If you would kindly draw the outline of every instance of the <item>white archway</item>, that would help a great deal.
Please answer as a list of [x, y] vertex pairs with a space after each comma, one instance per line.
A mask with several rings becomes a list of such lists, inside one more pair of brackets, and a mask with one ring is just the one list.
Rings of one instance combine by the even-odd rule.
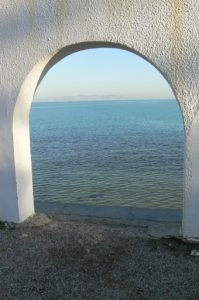
[[70, 54], [84, 49], [100, 47], [114, 47], [128, 50], [141, 56], [147, 60], [157, 68], [168, 82], [179, 102], [183, 116], [185, 129], [185, 173], [183, 219], [183, 237], [199, 238], [199, 134], [199, 107], [198, 103], [199, 53], [199, 21], [198, 17], [199, 9], [198, 0], [191, 1], [185, 5], [184, 1], [177, 0], [147, 1], [133, 0], [117, 1], [77, 0], [53, 1], [49, 0], [21, 1], [14, 0], [1, 5], [0, 15], [2, 20], [0, 64], [0, 167], [0, 219], [10, 221], [21, 222], [34, 212], [32, 189], [32, 176], [31, 167], [28, 116], [33, 95], [38, 83], [49, 69], [62, 58]]

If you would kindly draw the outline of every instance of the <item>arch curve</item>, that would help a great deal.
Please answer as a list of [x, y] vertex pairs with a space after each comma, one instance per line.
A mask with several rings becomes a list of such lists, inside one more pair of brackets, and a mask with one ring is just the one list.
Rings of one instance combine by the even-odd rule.
[[[137, 55], [145, 60], [154, 67], [158, 70], [158, 71], [168, 83], [175, 97], [178, 102], [181, 112], [183, 121], [184, 128], [185, 130], [185, 124], [184, 120], [185, 120], [183, 112], [183, 108], [180, 101], [177, 96], [177, 94], [171, 81], [159, 65], [143, 54], [130, 47], [123, 44], [105, 41], [89, 41], [85, 42], [82, 42], [74, 44], [68, 45], [59, 49], [55, 52], [50, 54], [43, 58], [33, 66], [29, 73], [24, 80], [21, 87], [15, 104], [13, 116], [13, 126], [14, 126], [18, 113], [24, 111], [24, 102], [23, 98], [25, 98], [27, 105], [26, 109], [30, 109], [31, 103], [35, 92], [37, 88], [41, 81], [50, 69], [61, 60], [66, 57], [74, 53], [84, 50], [99, 48], [113, 48], [127, 51]], [[23, 101], [23, 109], [21, 110], [20, 106]]]

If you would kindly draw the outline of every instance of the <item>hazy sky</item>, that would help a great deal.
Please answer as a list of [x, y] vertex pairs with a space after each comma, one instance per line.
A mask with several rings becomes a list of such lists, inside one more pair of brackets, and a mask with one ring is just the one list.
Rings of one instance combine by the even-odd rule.
[[65, 100], [82, 100], [135, 99], [173, 99], [174, 97], [170, 87], [166, 81], [158, 71], [149, 63], [140, 57], [127, 51], [117, 49], [103, 48], [98, 49], [94, 49], [77, 52], [65, 58], [55, 65], [51, 69], [46, 75], [40, 84], [36, 92], [34, 99], [39, 100], [47, 98], [52, 100], [58, 98], [65, 98]]

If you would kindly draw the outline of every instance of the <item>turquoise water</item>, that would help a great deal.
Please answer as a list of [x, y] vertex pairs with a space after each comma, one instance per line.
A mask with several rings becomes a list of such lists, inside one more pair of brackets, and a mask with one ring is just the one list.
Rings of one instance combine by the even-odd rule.
[[180, 208], [182, 204], [183, 180], [183, 125], [179, 108], [177, 102], [173, 100], [160, 101], [156, 100], [138, 101], [117, 101], [41, 103], [33, 103], [30, 116], [31, 140], [33, 172], [34, 195], [36, 201], [117, 205], [139, 207], [153, 207]]

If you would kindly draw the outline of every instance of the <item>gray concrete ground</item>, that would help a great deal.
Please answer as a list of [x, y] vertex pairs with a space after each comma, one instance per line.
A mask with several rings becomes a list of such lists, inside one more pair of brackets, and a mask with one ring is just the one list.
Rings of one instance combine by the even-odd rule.
[[15, 226], [10, 224], [6, 227], [1, 224], [0, 237], [0, 299], [93, 299], [137, 299], [199, 299], [199, 257], [190, 256], [191, 249], [199, 249], [198, 245], [186, 244], [178, 238], [180, 231], [180, 222], [176, 222], [144, 220], [129, 220], [125, 222], [116, 218], [114, 219], [97, 217], [53, 215], [49, 216], [38, 214], [23, 224]]

